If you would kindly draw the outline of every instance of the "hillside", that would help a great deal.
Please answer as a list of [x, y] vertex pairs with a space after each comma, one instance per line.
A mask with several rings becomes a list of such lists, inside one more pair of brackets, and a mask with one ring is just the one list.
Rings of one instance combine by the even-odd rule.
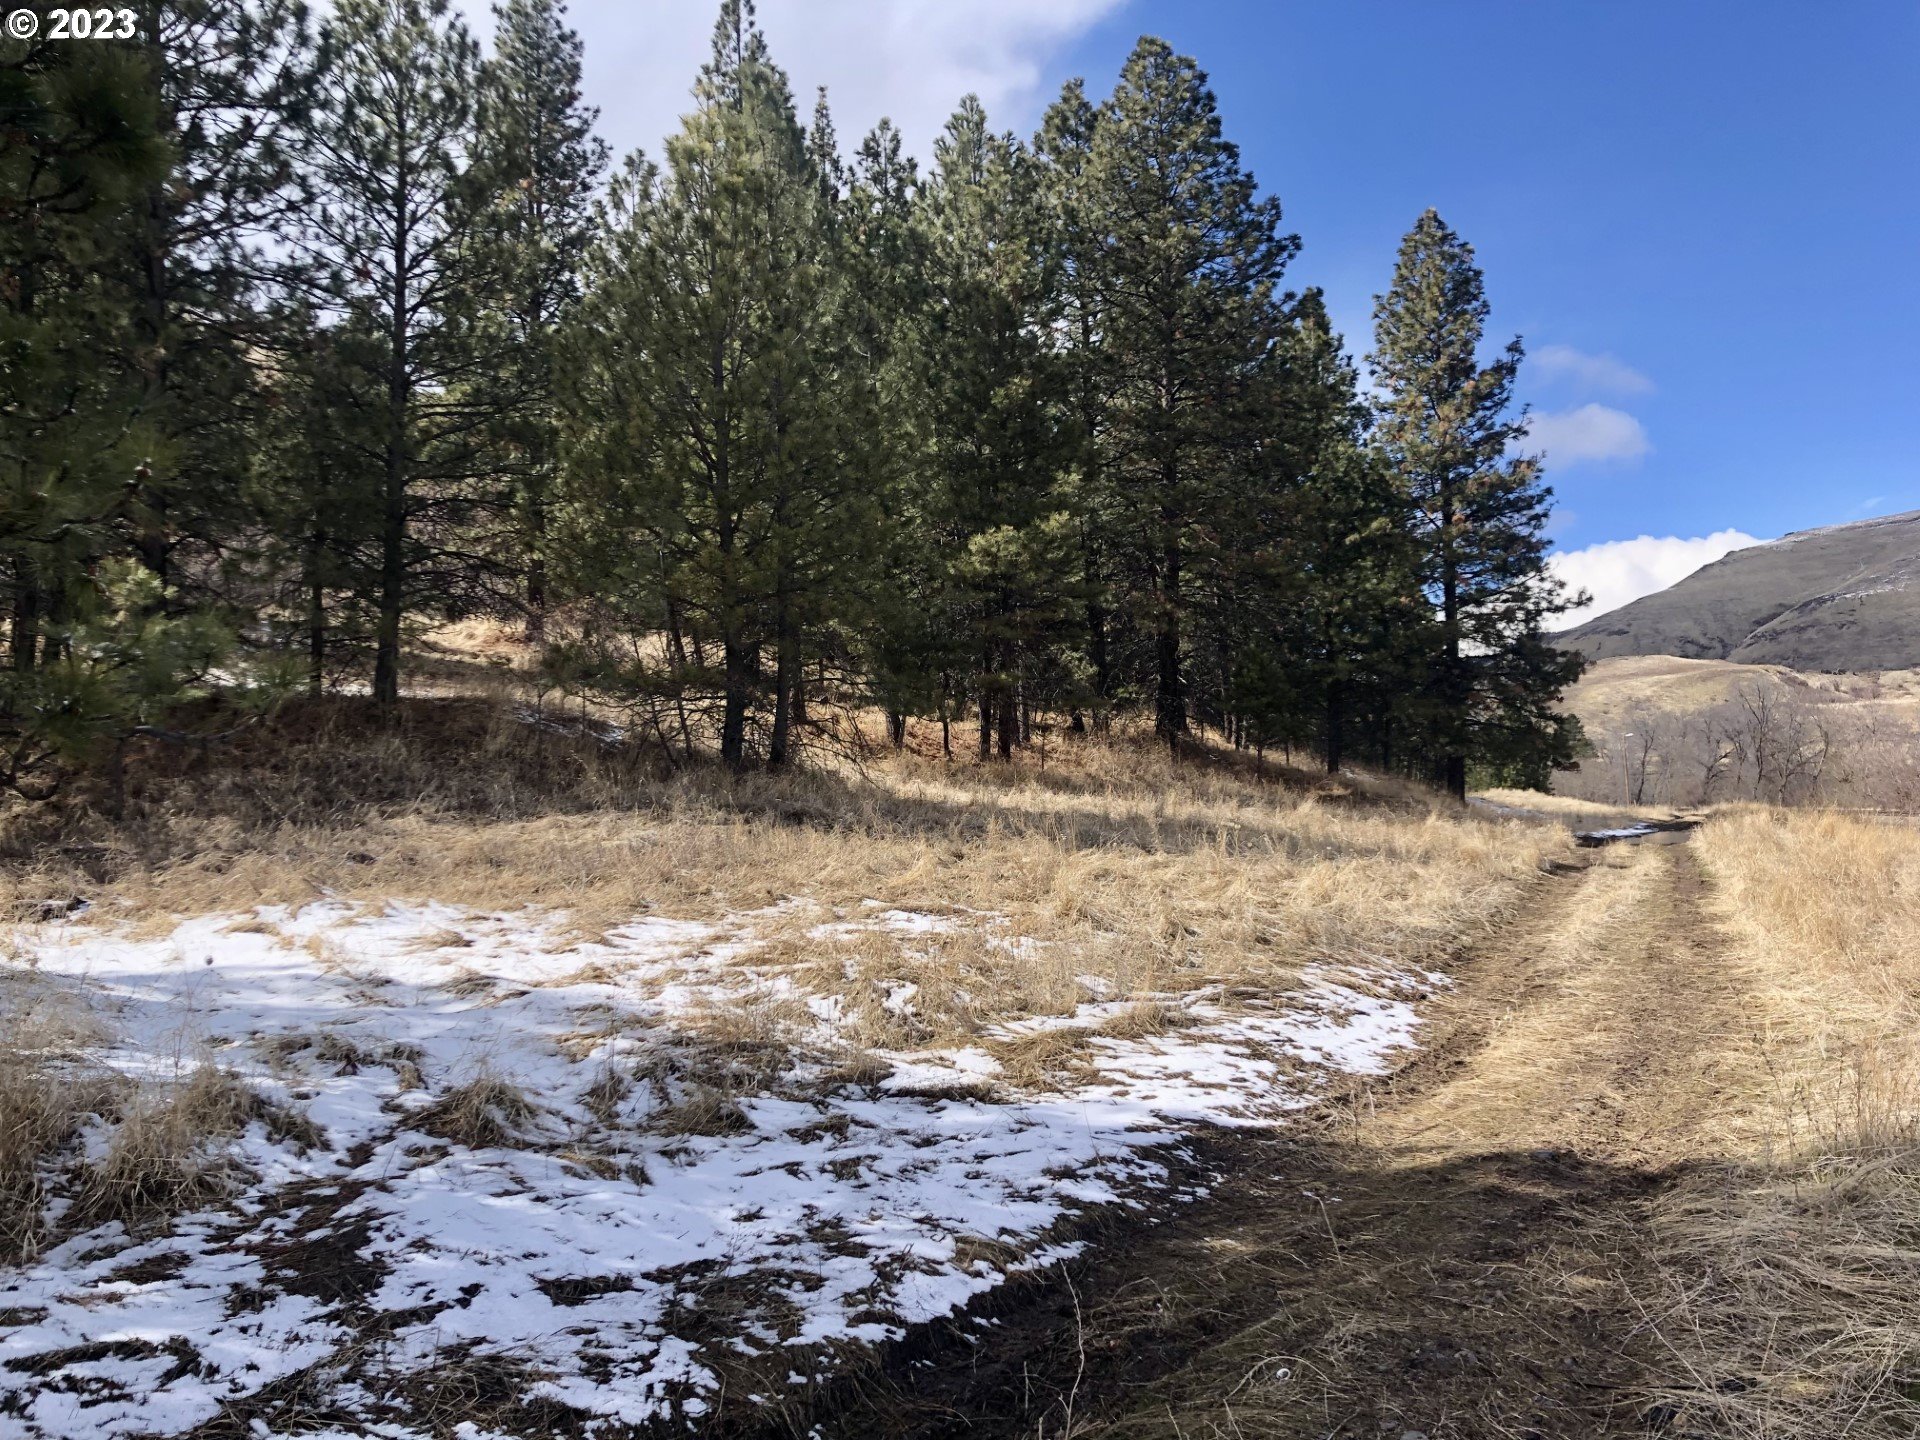
[[1864, 521], [1804, 531], [1731, 553], [1663, 591], [1642, 598], [1563, 633], [1560, 642], [1595, 659], [1639, 655], [1667, 655], [1826, 672], [1906, 669], [1920, 661], [1920, 510]]
[[1758, 685], [1777, 686], [1814, 704], [1844, 703], [1852, 713], [1897, 716], [1910, 722], [1920, 711], [1920, 673], [1908, 670], [1879, 672], [1875, 674], [1801, 672], [1780, 664], [1754, 664], [1715, 659], [1690, 659], [1660, 654], [1616, 656], [1596, 661], [1565, 695], [1565, 708], [1579, 716], [1590, 734], [1601, 735], [1627, 724], [1633, 714], [1650, 711], [1680, 715], [1697, 714], [1738, 699], [1743, 690]]

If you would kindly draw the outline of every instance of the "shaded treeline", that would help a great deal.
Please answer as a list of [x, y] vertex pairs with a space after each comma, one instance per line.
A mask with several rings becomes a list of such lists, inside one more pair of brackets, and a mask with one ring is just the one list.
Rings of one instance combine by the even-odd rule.
[[1368, 391], [1316, 291], [1285, 288], [1299, 244], [1225, 138], [1204, 73], [1156, 39], [1142, 39], [1104, 101], [1070, 83], [1031, 140], [995, 130], [976, 99], [963, 99], [922, 170], [887, 123], [843, 149], [822, 95], [806, 124], [744, 1], [726, 0], [681, 131], [612, 174], [580, 95], [580, 46], [553, 0], [502, 0], [488, 57], [441, 0], [340, 0], [316, 27], [294, 0], [163, 0], [130, 42], [0, 42], [0, 507], [0, 579], [8, 595], [0, 717], [7, 782], [30, 794], [140, 734], [173, 733], [187, 700], [219, 690], [218, 724], [291, 689], [356, 681], [384, 706], [401, 696], [409, 627], [484, 614], [521, 626], [552, 681], [629, 710], [678, 754], [716, 751], [729, 765], [791, 763], [829, 705], [879, 707], [897, 743], [918, 718], [990, 757], [1137, 711], [1175, 748], [1199, 725], [1246, 747], [1292, 746], [1463, 786], [1470, 768], [1533, 781], [1569, 758], [1576, 736], [1550, 706], [1577, 666], [1541, 639], [1564, 600], [1543, 566], [1548, 497], [1511, 400], [1519, 343], [1482, 358], [1487, 307], [1472, 250], [1430, 210], [1416, 221], [1378, 305]]

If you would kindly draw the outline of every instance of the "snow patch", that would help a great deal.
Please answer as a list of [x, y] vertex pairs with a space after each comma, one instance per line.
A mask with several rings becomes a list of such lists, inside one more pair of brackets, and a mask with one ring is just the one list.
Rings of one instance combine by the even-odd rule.
[[[561, 912], [328, 902], [190, 919], [148, 941], [78, 916], [16, 930], [17, 955], [117, 1038], [94, 1058], [153, 1084], [171, 1084], [211, 1062], [321, 1126], [324, 1142], [306, 1150], [255, 1125], [232, 1148], [249, 1179], [227, 1206], [180, 1218], [163, 1237], [129, 1235], [115, 1223], [70, 1236], [27, 1266], [0, 1271], [0, 1414], [33, 1439], [182, 1434], [294, 1375], [329, 1376], [333, 1403], [366, 1417], [360, 1434], [416, 1435], [348, 1359], [362, 1334], [381, 1333], [378, 1379], [425, 1371], [464, 1355], [523, 1367], [529, 1393], [623, 1425], [702, 1414], [715, 1387], [713, 1340], [697, 1344], [684, 1323], [725, 1289], [735, 1329], [723, 1342], [800, 1383], [821, 1366], [829, 1342], [876, 1341], [960, 1307], [1017, 1268], [1069, 1255], [1057, 1227], [1085, 1207], [1127, 1203], [1168, 1177], [1161, 1148], [1201, 1126], [1261, 1126], [1312, 1102], [1332, 1073], [1380, 1074], [1418, 1032], [1416, 1004], [1443, 976], [1310, 969], [1299, 991], [1254, 1002], [1216, 990], [1122, 999], [1088, 976], [1089, 1000], [1070, 1015], [1014, 1022], [961, 1049], [882, 1054], [890, 1073], [873, 1083], [831, 1082], [843, 1054], [837, 1002], [746, 964], [753, 916], [718, 924], [648, 916], [582, 941]], [[719, 1070], [692, 1020], [719, 1008], [798, 1000], [810, 1021], [774, 1074], [745, 1081]], [[1091, 1073], [1059, 1093], [1009, 1093], [988, 1044], [1052, 1029], [1081, 1031]], [[472, 1144], [448, 1136], [442, 1103], [478, 1080], [512, 1087], [528, 1104]], [[871, 905], [816, 934], [876, 926], [911, 937], [977, 923], [998, 934], [998, 916], [920, 914]], [[1097, 1032], [1143, 997], [1168, 1007], [1171, 1028], [1136, 1038]], [[911, 1010], [913, 987], [899, 985], [887, 1004]]]

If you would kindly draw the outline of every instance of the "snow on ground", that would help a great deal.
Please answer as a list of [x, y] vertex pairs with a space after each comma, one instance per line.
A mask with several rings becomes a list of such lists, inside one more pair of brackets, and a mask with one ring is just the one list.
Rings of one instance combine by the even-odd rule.
[[[320, 1125], [324, 1141], [307, 1149], [256, 1124], [233, 1145], [249, 1179], [230, 1204], [177, 1220], [164, 1235], [127, 1235], [117, 1223], [66, 1236], [27, 1267], [0, 1271], [0, 1431], [37, 1438], [179, 1434], [221, 1413], [272, 1416], [272, 1396], [296, 1383], [375, 1433], [407, 1436], [404, 1378], [478, 1356], [515, 1366], [528, 1395], [626, 1424], [702, 1413], [714, 1388], [716, 1345], [769, 1361], [767, 1373], [804, 1381], [831, 1342], [878, 1340], [959, 1307], [1016, 1268], [1071, 1254], [1059, 1225], [1088, 1206], [1139, 1205], [1167, 1177], [1162, 1146], [1199, 1126], [1262, 1124], [1309, 1102], [1330, 1071], [1377, 1073], [1416, 1034], [1415, 1002], [1443, 977], [1310, 970], [1300, 990], [1257, 1005], [1213, 991], [1156, 997], [1179, 1012], [1177, 1028], [1143, 1038], [1085, 1037], [1091, 1072], [1063, 1093], [1012, 1093], [987, 1047], [883, 1055], [891, 1073], [836, 1080], [838, 1003], [743, 963], [754, 916], [714, 925], [650, 917], [583, 941], [558, 913], [331, 902], [188, 920], [160, 939], [137, 939], [89, 915], [19, 928], [15, 954], [117, 1037], [99, 1060], [160, 1085], [212, 1062]], [[812, 1020], [769, 1071], [720, 1095], [697, 1017], [775, 1001]], [[449, 1139], [443, 1099], [496, 1078], [518, 1089], [532, 1108], [495, 1107], [495, 1134]], [[821, 937], [879, 926], [908, 935], [995, 918], [869, 910], [824, 922]], [[1090, 976], [1079, 1013], [1006, 1025], [997, 1035], [1107, 1023], [1128, 1006]]]
[[1629, 826], [1576, 832], [1575, 839], [1583, 844], [1594, 845], [1619, 840], [1637, 840], [1660, 832], [1664, 827], [1650, 822], [1639, 822]]

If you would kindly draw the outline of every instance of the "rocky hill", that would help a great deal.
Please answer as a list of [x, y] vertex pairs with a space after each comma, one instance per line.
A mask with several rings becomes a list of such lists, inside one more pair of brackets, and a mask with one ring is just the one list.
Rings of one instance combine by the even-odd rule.
[[1564, 632], [1558, 642], [1595, 658], [1653, 654], [1791, 667], [1803, 671], [1877, 671], [1920, 667], [1920, 510], [1880, 518], [1804, 531], [1728, 554], [1669, 587]]

